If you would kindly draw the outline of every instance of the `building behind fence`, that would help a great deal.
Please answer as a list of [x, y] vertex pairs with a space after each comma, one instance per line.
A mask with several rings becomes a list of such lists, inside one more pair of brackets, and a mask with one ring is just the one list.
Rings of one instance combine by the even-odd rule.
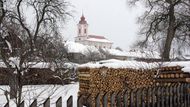
[[[78, 102], [77, 106], [80, 107], [86, 106], [89, 107], [190, 107], [190, 93], [189, 88], [190, 90], [190, 84], [182, 83], [178, 83], [180, 84], [172, 84], [169, 86], [160, 86], [149, 88], [143, 88], [135, 90], [127, 90], [124, 92], [101, 93], [97, 94], [96, 98], [94, 99], [91, 98], [91, 95], [87, 96], [81, 95], [78, 97]], [[67, 101], [67, 107], [73, 107], [73, 98], [71, 95]], [[62, 97], [61, 97], [54, 103], [56, 103], [56, 107], [65, 107], [63, 106], [62, 105]], [[47, 98], [47, 99], [43, 104], [44, 107], [50, 107], [50, 102], [52, 103], [50, 98]], [[30, 107], [37, 107], [37, 99], [30, 104]], [[24, 100], [20, 105], [20, 107], [24, 107]], [[9, 107], [9, 106], [8, 102], [4, 107]], [[103, 93], [103, 97], [102, 95]]]

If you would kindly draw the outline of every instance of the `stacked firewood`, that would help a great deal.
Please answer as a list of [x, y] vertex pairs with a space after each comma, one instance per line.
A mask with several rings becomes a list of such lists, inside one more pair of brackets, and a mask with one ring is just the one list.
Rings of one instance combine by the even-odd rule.
[[182, 67], [178, 66], [165, 66], [167, 67], [163, 67], [159, 69], [159, 74], [157, 78], [156, 79], [155, 78], [156, 82], [161, 83], [174, 83], [178, 82], [176, 83], [181, 82], [190, 82], [190, 73], [182, 71]]
[[148, 87], [152, 86], [154, 82], [153, 78], [156, 71], [154, 70], [145, 70], [143, 69], [139, 70], [124, 68], [117, 68], [119, 69], [112, 68], [102, 67], [100, 68], [79, 68], [79, 72], [80, 92], [79, 94], [91, 94], [96, 95], [97, 93], [104, 92], [115, 92], [122, 91], [126, 89], [135, 89], [144, 87]]

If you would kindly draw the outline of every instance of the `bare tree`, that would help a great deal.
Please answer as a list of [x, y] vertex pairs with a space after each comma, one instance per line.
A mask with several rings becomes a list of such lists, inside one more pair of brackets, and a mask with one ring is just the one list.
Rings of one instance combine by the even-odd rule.
[[[159, 43], [163, 43], [163, 47], [162, 48], [163, 50], [161, 55], [163, 60], [170, 60], [170, 55], [172, 46], [176, 46], [177, 45], [173, 45], [175, 41], [184, 41], [182, 42], [189, 45], [190, 35], [190, 28], [189, 30], [190, 22], [190, 4], [189, 0], [141, 0], [144, 3], [147, 10], [142, 17], [139, 18], [139, 21], [143, 26], [140, 32], [143, 35], [145, 35], [142, 40], [139, 41], [138, 45], [140, 45], [146, 47], [150, 41], [153, 42]], [[128, 0], [131, 4], [135, 4], [135, 3], [140, 1], [140, 0]]]
[[[14, 91], [15, 91], [15, 95], [17, 107], [19, 107], [21, 100], [23, 82], [23, 78], [22, 78], [29, 68], [38, 63], [44, 61], [42, 62], [52, 63], [57, 66], [62, 66], [60, 63], [65, 62], [65, 57], [66, 57], [64, 53], [65, 51], [63, 47], [63, 43], [62, 38], [59, 32], [59, 23], [65, 21], [67, 15], [71, 15], [67, 12], [67, 8], [70, 4], [64, 0], [9, 0], [3, 1], [5, 0], [0, 0], [0, 37], [1, 43], [0, 50], [3, 62], [10, 70], [9, 75], [10, 73], [10, 80], [9, 84]], [[30, 13], [30, 15], [26, 14]]]

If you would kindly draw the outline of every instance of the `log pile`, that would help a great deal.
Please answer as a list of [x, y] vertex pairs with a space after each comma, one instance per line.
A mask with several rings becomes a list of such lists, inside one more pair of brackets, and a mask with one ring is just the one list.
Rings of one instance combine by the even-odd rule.
[[155, 80], [157, 81], [155, 82], [162, 83], [173, 83], [186, 82], [190, 82], [190, 73], [182, 71], [182, 67], [178, 66], [166, 66], [168, 67], [164, 67], [160, 68], [159, 75]]
[[90, 68], [84, 67], [86, 68], [79, 68], [79, 76], [80, 90], [79, 94], [91, 94], [92, 96], [102, 92], [116, 92], [125, 90], [126, 88], [131, 89], [135, 89], [144, 87], [148, 87], [152, 86], [154, 82], [153, 78], [156, 71], [154, 70], [142, 70], [144, 69], [139, 70], [124, 68], [119, 68], [117, 69], [104, 67], [98, 68]]

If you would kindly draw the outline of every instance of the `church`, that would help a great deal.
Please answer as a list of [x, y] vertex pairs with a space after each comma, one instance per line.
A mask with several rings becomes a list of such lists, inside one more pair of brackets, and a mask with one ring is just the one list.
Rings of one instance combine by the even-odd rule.
[[75, 37], [75, 42], [78, 43], [85, 45], [91, 46], [95, 46], [97, 48], [105, 48], [110, 49], [112, 48], [112, 44], [114, 44], [103, 36], [95, 35], [89, 35], [88, 32], [88, 24], [86, 20], [85, 19], [84, 15], [82, 15], [79, 22], [77, 26], [78, 26], [78, 35], [79, 36]]

